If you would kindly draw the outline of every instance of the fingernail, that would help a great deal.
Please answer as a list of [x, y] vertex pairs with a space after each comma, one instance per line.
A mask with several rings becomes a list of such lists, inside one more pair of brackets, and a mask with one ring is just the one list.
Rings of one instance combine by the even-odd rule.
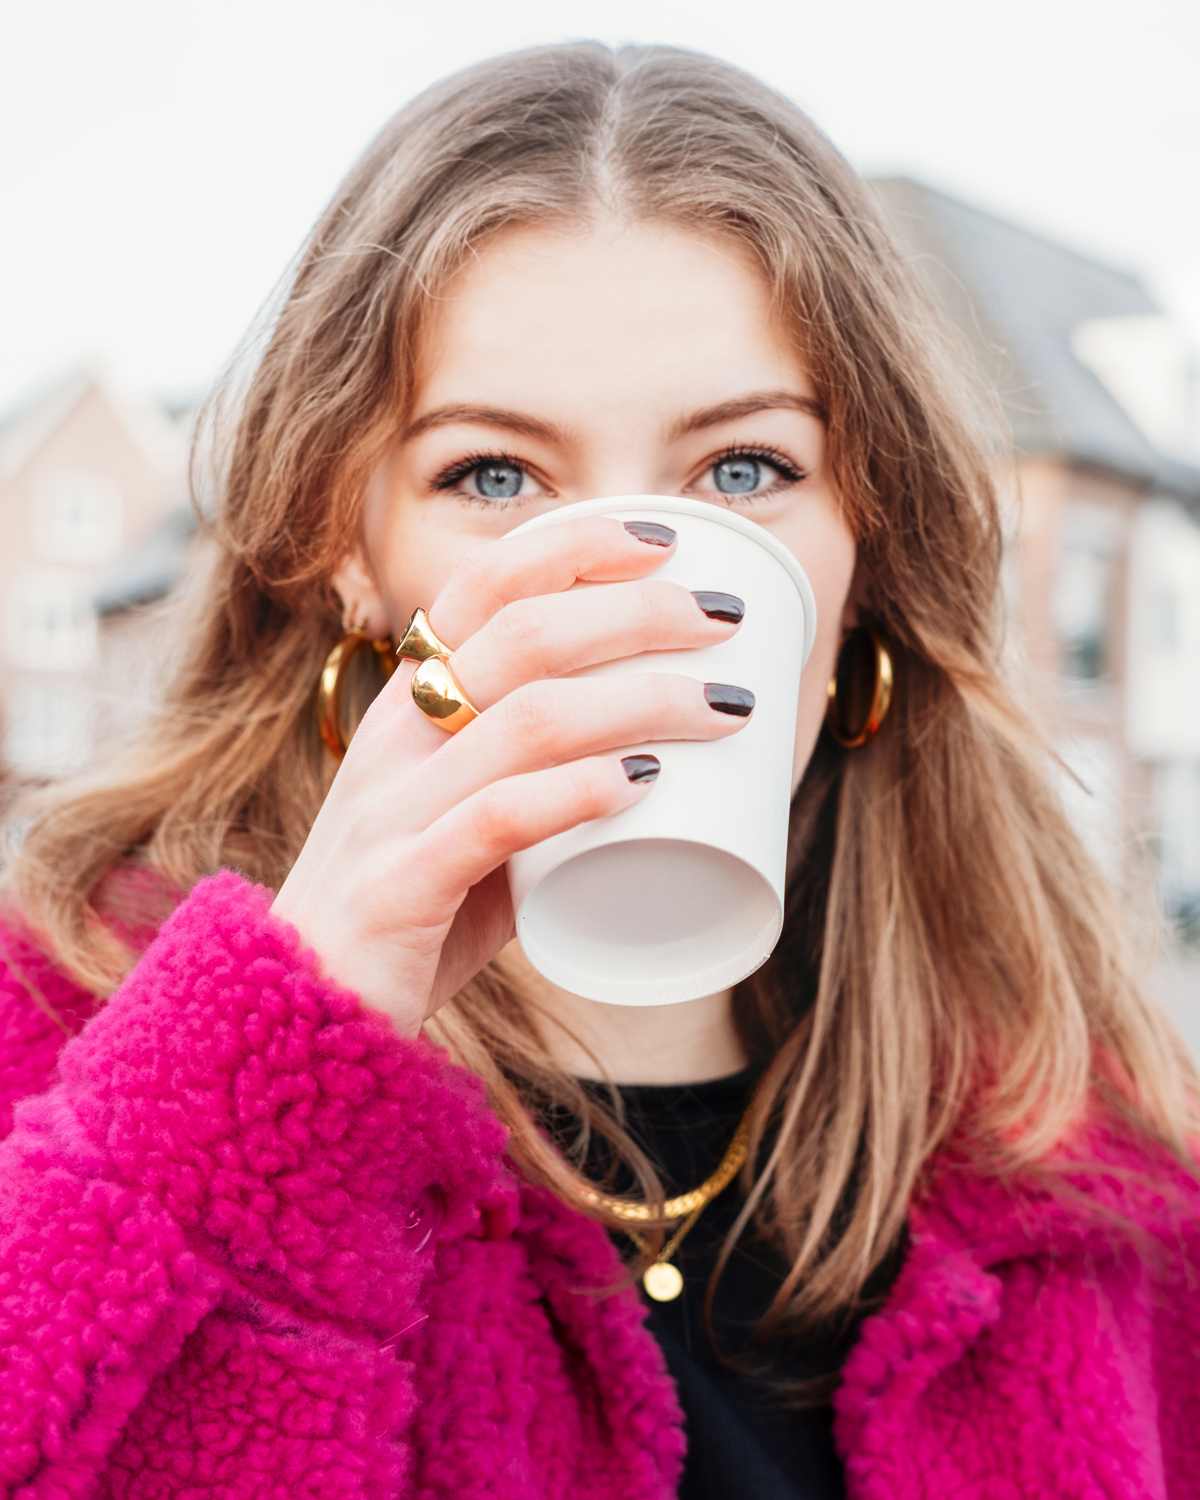
[[658, 758], [652, 755], [633, 755], [622, 758], [622, 765], [629, 780], [634, 783], [653, 782], [658, 778], [661, 770], [661, 763]]
[[699, 608], [708, 618], [730, 623], [739, 623], [743, 618], [745, 611], [744, 601], [737, 596], [719, 592], [702, 592], [692, 591]]
[[628, 521], [624, 523], [625, 529], [637, 539], [647, 544], [666, 548], [671, 546], [676, 540], [677, 532], [671, 528], [660, 524], [638, 521]]
[[749, 690], [739, 686], [713, 683], [705, 683], [704, 688], [704, 696], [710, 707], [719, 712], [741, 717], [749, 717], [755, 705], [755, 695]]

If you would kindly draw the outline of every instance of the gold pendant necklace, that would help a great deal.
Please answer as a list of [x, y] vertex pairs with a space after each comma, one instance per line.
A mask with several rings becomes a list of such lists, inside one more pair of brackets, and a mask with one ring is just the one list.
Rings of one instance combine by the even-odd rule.
[[[705, 1207], [731, 1183], [746, 1160], [752, 1115], [760, 1087], [760, 1082], [735, 1131], [733, 1138], [713, 1174], [695, 1190], [663, 1201], [661, 1212], [656, 1214], [648, 1204], [608, 1196], [575, 1181], [571, 1184], [575, 1195], [589, 1206], [604, 1209], [629, 1225], [664, 1220], [670, 1222], [683, 1220], [643, 1274], [642, 1283], [647, 1295], [659, 1302], [674, 1301], [684, 1289], [682, 1275], [671, 1259]], [[648, 1246], [642, 1235], [631, 1227], [625, 1227], [625, 1232], [639, 1249], [644, 1252]]]
[[643, 1285], [647, 1293], [655, 1300], [664, 1302], [673, 1300], [679, 1296], [683, 1288], [683, 1278], [676, 1266], [662, 1260], [657, 1260], [644, 1272]]
[[[642, 1277], [643, 1286], [648, 1295], [656, 1301], [664, 1302], [674, 1300], [681, 1294], [684, 1285], [681, 1272], [670, 1262], [672, 1257], [708, 1202], [709, 1197], [694, 1210], [659, 1252], [655, 1259], [647, 1268]], [[647, 1246], [641, 1235], [630, 1229], [625, 1230], [640, 1251], [645, 1252]], [[718, 1188], [710, 1197], [716, 1197], [722, 1189]], [[707, 1183], [696, 1191], [701, 1192]]]

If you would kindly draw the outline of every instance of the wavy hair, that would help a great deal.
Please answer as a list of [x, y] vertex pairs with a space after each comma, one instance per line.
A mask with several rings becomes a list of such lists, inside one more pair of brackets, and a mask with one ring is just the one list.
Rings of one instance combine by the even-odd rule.
[[[870, 191], [797, 107], [731, 66], [674, 49], [572, 44], [497, 58], [436, 85], [392, 118], [347, 178], [305, 245], [250, 375], [212, 400], [201, 448], [221, 456], [210, 566], [166, 704], [114, 769], [46, 792], [20, 813], [25, 834], [8, 879], [24, 914], [71, 975], [108, 994], [135, 958], [101, 908], [108, 873], [131, 864], [156, 870], [177, 891], [224, 864], [277, 888], [303, 845], [333, 772], [314, 725], [312, 687], [341, 626], [328, 579], [360, 528], [366, 478], [403, 423], [425, 311], [464, 257], [509, 225], [584, 223], [601, 212], [732, 236], [753, 251], [828, 415], [828, 458], [856, 539], [871, 610], [897, 648], [896, 705], [867, 748], [846, 753], [823, 735], [793, 804], [785, 935], [768, 965], [736, 991], [735, 1017], [751, 1055], [769, 1063], [754, 1122], [746, 1210], [792, 1266], [765, 1324], [784, 1334], [851, 1311], [902, 1231], [909, 1203], [938, 1147], [965, 1142], [997, 1171], [1038, 1164], [1101, 1102], [1185, 1158], [1197, 1083], [1181, 1045], [1135, 982], [1122, 913], [1067, 822], [1047, 775], [1047, 757], [1002, 672], [1000, 497], [1012, 474], [1001, 422], [883, 224]], [[562, 1074], [546, 1041], [550, 1022], [493, 964], [441, 1011], [427, 1030], [487, 1083], [525, 1173], [563, 1191], [563, 1156], [531, 1123], [538, 1111], [565, 1107], [585, 1124], [565, 1154], [580, 1159], [590, 1135], [606, 1137], [656, 1202], [662, 1189], [611, 1102]]]

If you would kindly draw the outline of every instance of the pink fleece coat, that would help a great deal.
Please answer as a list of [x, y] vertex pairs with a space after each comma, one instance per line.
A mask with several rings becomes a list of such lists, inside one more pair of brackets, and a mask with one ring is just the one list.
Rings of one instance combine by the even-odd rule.
[[[0, 1154], [0, 1483], [6, 1496], [273, 1500], [670, 1497], [685, 1444], [674, 1391], [633, 1292], [596, 1293], [618, 1277], [616, 1254], [600, 1228], [507, 1170], [504, 1131], [487, 1107], [481, 1085], [426, 1044], [400, 1041], [352, 995], [325, 981], [293, 931], [269, 916], [267, 895], [228, 872], [200, 885], [169, 920], [117, 995], [99, 1013], [11, 929], [2, 934], [9, 961], [0, 985], [0, 1092], [20, 1104]], [[836, 1434], [852, 1496], [867, 1500], [1200, 1496], [1200, 1243], [1197, 1195], [1187, 1176], [1114, 1135], [1096, 1134], [1074, 1197], [982, 1180], [947, 1162], [911, 1214], [911, 1251], [884, 1309], [866, 1322], [836, 1397]], [[1132, 1241], [1114, 1207], [1145, 1229]]]

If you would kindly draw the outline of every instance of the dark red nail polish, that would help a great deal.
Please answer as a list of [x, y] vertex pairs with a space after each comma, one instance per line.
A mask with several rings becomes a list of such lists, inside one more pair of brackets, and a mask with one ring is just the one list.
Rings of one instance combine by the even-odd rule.
[[749, 717], [755, 705], [755, 695], [749, 690], [739, 686], [725, 684], [705, 683], [704, 688], [704, 696], [710, 707], [719, 712], [740, 717]]
[[647, 544], [666, 548], [671, 546], [676, 540], [677, 532], [672, 528], [659, 524], [640, 521], [628, 521], [624, 523], [626, 530], [637, 539]]
[[708, 618], [735, 624], [740, 623], [745, 613], [744, 601], [737, 596], [719, 592], [702, 592], [692, 591], [699, 608]]
[[634, 783], [653, 782], [658, 778], [661, 770], [661, 763], [658, 758], [652, 755], [633, 755], [622, 758], [622, 765], [629, 780]]

